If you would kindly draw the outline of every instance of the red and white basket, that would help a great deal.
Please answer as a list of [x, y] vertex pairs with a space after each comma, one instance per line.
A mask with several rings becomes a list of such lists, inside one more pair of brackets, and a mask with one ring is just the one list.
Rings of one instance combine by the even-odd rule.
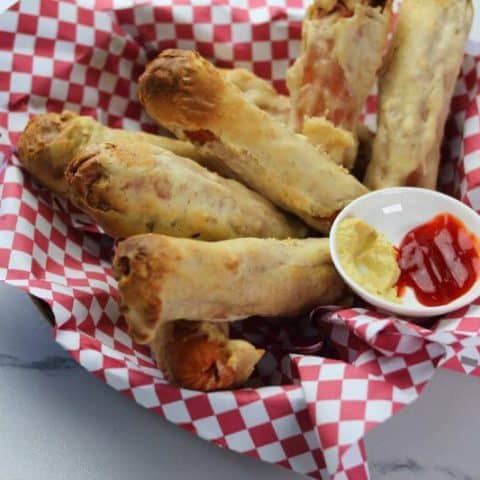
[[[49, 303], [55, 317], [54, 337], [80, 364], [118, 390], [171, 421], [216, 444], [318, 478], [362, 480], [369, 477], [362, 437], [371, 429], [414, 401], [439, 366], [480, 377], [480, 301], [424, 327], [364, 309], [317, 310], [300, 323], [315, 327], [313, 339], [328, 330], [328, 344], [321, 350], [333, 358], [299, 354], [273, 348], [292, 328], [283, 321], [272, 330], [271, 323], [256, 318], [239, 323], [235, 333], [271, 348], [248, 388], [228, 392], [202, 393], [178, 388], [167, 383], [156, 368], [148, 349], [132, 343], [118, 310], [116, 284], [111, 271], [112, 242], [75, 209], [32, 182], [19, 165], [14, 147], [28, 119], [37, 113], [67, 109], [91, 115], [110, 126], [153, 131], [157, 130], [136, 99], [136, 82], [148, 59], [166, 47], [195, 49], [221, 66], [249, 68], [284, 91], [285, 70], [298, 54], [304, 7], [302, 0], [168, 0], [144, 1], [114, 0], [82, 1], [22, 0], [0, 16], [0, 278]], [[480, 58], [466, 57], [456, 90], [446, 131], [441, 178], [442, 188], [480, 211]], [[367, 121], [374, 121], [375, 96], [367, 102]]]

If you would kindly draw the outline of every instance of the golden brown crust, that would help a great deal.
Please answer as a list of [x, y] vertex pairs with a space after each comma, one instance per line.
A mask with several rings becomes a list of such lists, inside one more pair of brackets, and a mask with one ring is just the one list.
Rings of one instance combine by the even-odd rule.
[[283, 240], [245, 238], [211, 243], [150, 234], [130, 237], [119, 244], [113, 261], [115, 275], [119, 283], [120, 301], [132, 336], [138, 343], [148, 343], [154, 338], [156, 329], [166, 322], [179, 319], [215, 321], [230, 321], [255, 315], [268, 316], [291, 315], [308, 310], [320, 304], [333, 303], [342, 298], [346, 290], [331, 261], [327, 239]]
[[207, 391], [235, 388], [242, 385], [248, 379], [256, 365], [265, 352], [242, 340], [229, 340], [228, 325], [219, 323], [205, 322], [177, 321], [168, 323], [159, 328], [155, 337], [150, 345], [155, 356], [158, 365], [168, 379], [184, 388]]
[[99, 161], [98, 157], [102, 152], [102, 146], [107, 152], [115, 147], [113, 143], [96, 145], [81, 151], [70, 163], [67, 168], [66, 177], [70, 185], [70, 197], [73, 203], [83, 210], [88, 212], [90, 208], [93, 214], [94, 210], [107, 211], [113, 210], [122, 211], [121, 207], [115, 208], [110, 200], [104, 194], [107, 186], [108, 178], [108, 174], [106, 170]]
[[[210, 64], [196, 53], [177, 50], [170, 50], [158, 57], [140, 78], [140, 100], [153, 118], [180, 137], [200, 143], [205, 151], [212, 152], [238, 179], [282, 208], [297, 215], [311, 226], [323, 232], [327, 232], [332, 218], [344, 206], [367, 190], [343, 169], [333, 163], [326, 153], [315, 148], [303, 137], [293, 133], [285, 126], [246, 100], [239, 89], [223, 79], [221, 74]], [[155, 79], [159, 74], [170, 79], [167, 89], [162, 92], [162, 84]], [[181, 72], [186, 72], [189, 80], [187, 89]], [[198, 129], [202, 131], [201, 139], [196, 138]], [[175, 57], [183, 67], [179, 69]]]
[[20, 160], [27, 170], [39, 181], [53, 191], [61, 195], [66, 195], [68, 188], [64, 176], [65, 167], [79, 147], [86, 143], [91, 135], [92, 129], [87, 126], [80, 126], [76, 131], [72, 131], [70, 127], [73, 120], [79, 117], [72, 112], [66, 111], [60, 114], [54, 113], [47, 113], [33, 117], [28, 123], [19, 140], [17, 147]]
[[[157, 256], [163, 259], [161, 266], [156, 266], [153, 273], [147, 241], [144, 236], [136, 236], [134, 241], [122, 242], [118, 245], [113, 262], [114, 277], [118, 280], [121, 299], [120, 304], [121, 311], [126, 317], [129, 335], [138, 343], [144, 344], [152, 341], [155, 336], [155, 331], [160, 327], [159, 316], [162, 310], [162, 305], [157, 296], [161, 293], [162, 283], [162, 276], [173, 268], [168, 266], [168, 258], [164, 257], [162, 250], [157, 252]], [[142, 306], [136, 309], [135, 321], [131, 321], [131, 305], [136, 305], [140, 298]], [[147, 281], [151, 283], [151, 287], [145, 291], [145, 285]]]
[[161, 103], [165, 123], [175, 123], [180, 122], [185, 125], [189, 125], [192, 130], [202, 129], [202, 125], [208, 122], [208, 117], [214, 117], [218, 114], [216, 106], [222, 94], [224, 84], [218, 71], [208, 62], [196, 52], [168, 49], [147, 65], [146, 69], [139, 80], [139, 97], [142, 104], [150, 106], [149, 111], [155, 113], [156, 109], [155, 104]]
[[67, 168], [66, 176], [70, 184], [70, 197], [73, 203], [98, 223], [106, 232], [115, 237], [125, 237], [136, 234], [153, 232], [182, 237], [189, 237], [207, 240], [219, 240], [246, 236], [284, 238], [306, 236], [306, 228], [297, 220], [289, 218], [264, 198], [235, 181], [223, 178], [207, 170], [189, 159], [177, 156], [167, 150], [145, 143], [108, 142], [83, 149]]

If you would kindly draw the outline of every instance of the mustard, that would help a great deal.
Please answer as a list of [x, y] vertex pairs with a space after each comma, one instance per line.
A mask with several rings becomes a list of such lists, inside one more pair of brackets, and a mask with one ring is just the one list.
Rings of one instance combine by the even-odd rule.
[[395, 247], [383, 235], [359, 218], [347, 218], [339, 224], [336, 235], [336, 243], [338, 255], [342, 266], [349, 277], [356, 283], [372, 294], [394, 303], [400, 303], [395, 286], [400, 275], [400, 269], [397, 263]]

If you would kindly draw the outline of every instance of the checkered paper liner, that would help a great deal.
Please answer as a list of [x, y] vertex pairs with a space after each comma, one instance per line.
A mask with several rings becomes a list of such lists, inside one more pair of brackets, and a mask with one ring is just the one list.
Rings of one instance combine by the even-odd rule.
[[[148, 409], [218, 445], [318, 478], [362, 480], [369, 477], [363, 438], [368, 431], [416, 399], [438, 366], [480, 377], [480, 301], [422, 327], [363, 308], [343, 310], [317, 309], [297, 324], [308, 325], [315, 339], [326, 338], [319, 355], [294, 353], [273, 348], [292, 332], [292, 325], [253, 318], [234, 325], [234, 334], [270, 348], [247, 388], [226, 392], [202, 393], [170, 386], [158, 371], [147, 348], [132, 343], [118, 310], [116, 283], [111, 270], [112, 241], [75, 208], [36, 185], [19, 166], [14, 147], [29, 117], [40, 112], [68, 109], [93, 116], [109, 126], [157, 131], [136, 100], [136, 81], [148, 59], [164, 48], [175, 47], [197, 50], [223, 67], [245, 67], [272, 81], [279, 90], [285, 90], [285, 69], [298, 56], [304, 5], [301, 0], [165, 0], [137, 2], [122, 0], [79, 1], [22, 0], [0, 16], [0, 278], [49, 303], [55, 317], [55, 339], [86, 369]], [[443, 149], [441, 188], [480, 211], [480, 58], [466, 57], [453, 99]], [[364, 120], [372, 126], [375, 122], [376, 96], [368, 98]]]

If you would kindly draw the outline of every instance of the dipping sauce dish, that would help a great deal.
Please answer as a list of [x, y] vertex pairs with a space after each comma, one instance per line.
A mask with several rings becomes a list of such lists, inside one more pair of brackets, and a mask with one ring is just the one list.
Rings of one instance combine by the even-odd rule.
[[[404, 316], [417, 317], [435, 316], [450, 312], [470, 303], [480, 295], [479, 271], [480, 267], [479, 252], [480, 218], [476, 212], [453, 198], [435, 191], [417, 188], [400, 187], [376, 191], [361, 197], [350, 204], [336, 218], [330, 233], [330, 244], [333, 261], [337, 269], [351, 289], [367, 302], [385, 311]], [[399, 269], [396, 286], [399, 294], [398, 303], [374, 294], [349, 275], [340, 255], [337, 235], [341, 222], [351, 217], [360, 219], [375, 229], [396, 249]]]

